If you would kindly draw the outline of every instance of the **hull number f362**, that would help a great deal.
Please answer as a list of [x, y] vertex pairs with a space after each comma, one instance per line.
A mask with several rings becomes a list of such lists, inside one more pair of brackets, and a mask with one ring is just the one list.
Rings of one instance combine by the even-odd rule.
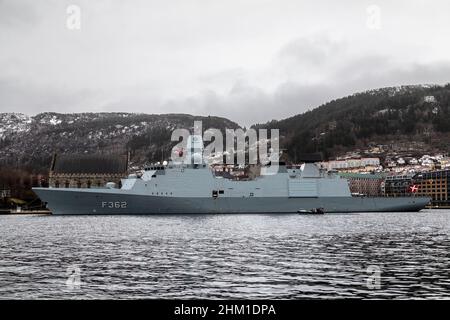
[[118, 201], [114, 202], [102, 202], [102, 208], [109, 208], [113, 209], [114, 208], [119, 209], [123, 209], [127, 208], [127, 202], [123, 201], [122, 202]]

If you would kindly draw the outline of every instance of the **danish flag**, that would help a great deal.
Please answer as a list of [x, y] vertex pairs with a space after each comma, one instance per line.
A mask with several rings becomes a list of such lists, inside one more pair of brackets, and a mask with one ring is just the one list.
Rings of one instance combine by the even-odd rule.
[[413, 194], [414, 193], [418, 191], [418, 186], [414, 185], [410, 186], [410, 190]]

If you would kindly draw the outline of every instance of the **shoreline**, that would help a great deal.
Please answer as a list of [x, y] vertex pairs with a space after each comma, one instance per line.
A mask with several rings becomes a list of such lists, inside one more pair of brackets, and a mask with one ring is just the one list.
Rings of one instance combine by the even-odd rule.
[[35, 214], [46, 215], [51, 215], [52, 213], [51, 211], [47, 210], [23, 210], [19, 212], [15, 212], [15, 210], [11, 209], [2, 210], [4, 209], [0, 210], [0, 215], [31, 215]]

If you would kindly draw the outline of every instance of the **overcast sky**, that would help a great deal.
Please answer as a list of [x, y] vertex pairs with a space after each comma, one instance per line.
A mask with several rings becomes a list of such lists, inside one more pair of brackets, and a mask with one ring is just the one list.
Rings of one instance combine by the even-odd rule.
[[[195, 114], [224, 116], [243, 125], [283, 118], [300, 113], [333, 99], [364, 90], [395, 85], [450, 82], [450, 1], [400, 0], [376, 1], [354, 0], [343, 1], [259, 0], [133, 0], [129, 1], [113, 0], [0, 0], [0, 112], [21, 112], [32, 115], [43, 111], [74, 112], [120, 111], [154, 113], [178, 112]], [[67, 9], [71, 4], [80, 7], [79, 30], [76, 12]]]

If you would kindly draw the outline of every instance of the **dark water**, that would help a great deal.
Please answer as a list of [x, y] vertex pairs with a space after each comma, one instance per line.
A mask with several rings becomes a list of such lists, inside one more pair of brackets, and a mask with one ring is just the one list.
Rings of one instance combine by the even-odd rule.
[[46, 216], [0, 216], [0, 298], [247, 298], [276, 299], [357, 297], [370, 298], [450, 298], [450, 210], [428, 210], [418, 213], [373, 213], [317, 216], [283, 215], [204, 215], [182, 216], [86, 216], [68, 217]]

